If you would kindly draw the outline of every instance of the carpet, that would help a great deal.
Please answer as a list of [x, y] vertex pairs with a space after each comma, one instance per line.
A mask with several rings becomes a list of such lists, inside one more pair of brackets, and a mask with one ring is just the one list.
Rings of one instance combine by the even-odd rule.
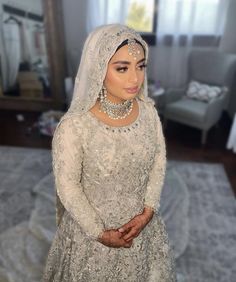
[[49, 150], [39, 149], [33, 149], [14, 147], [0, 146], [0, 177], [1, 181], [0, 188], [0, 233], [22, 221], [29, 219], [30, 213], [34, 206], [34, 196], [32, 193], [32, 188], [45, 176], [51, 172], [51, 156]]
[[189, 216], [189, 238], [188, 245], [183, 255], [176, 261], [177, 265], [177, 269], [184, 277], [187, 282], [232, 282], [236, 281], [236, 201], [231, 187], [226, 175], [223, 165], [219, 164], [212, 164], [184, 162], [180, 162], [172, 161], [171, 163], [182, 177], [188, 188], [190, 197]]
[[[218, 164], [210, 164], [169, 161], [165, 183], [162, 195], [161, 213], [163, 214], [163, 220], [172, 224], [166, 224], [169, 236], [172, 242], [177, 242], [174, 247], [176, 256], [176, 267], [179, 274], [179, 281], [198, 282], [228, 281], [233, 282], [236, 275], [235, 271], [236, 247], [236, 226], [235, 222], [236, 208], [234, 196], [222, 165]], [[51, 156], [48, 150], [7, 147], [0, 147], [0, 168], [1, 174], [0, 197], [0, 207], [1, 211], [0, 226], [0, 282], [35, 282], [39, 281], [46, 254], [55, 231], [55, 219], [53, 183], [53, 178], [51, 172]], [[176, 221], [176, 214], [182, 214]], [[171, 191], [170, 187], [175, 187]]]

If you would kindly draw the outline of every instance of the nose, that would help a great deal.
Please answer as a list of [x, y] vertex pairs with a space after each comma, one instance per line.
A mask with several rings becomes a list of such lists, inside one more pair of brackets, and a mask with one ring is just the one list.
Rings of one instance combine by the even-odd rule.
[[134, 70], [130, 70], [129, 81], [131, 83], [137, 83], [138, 81], [138, 76], [137, 71], [135, 68]]

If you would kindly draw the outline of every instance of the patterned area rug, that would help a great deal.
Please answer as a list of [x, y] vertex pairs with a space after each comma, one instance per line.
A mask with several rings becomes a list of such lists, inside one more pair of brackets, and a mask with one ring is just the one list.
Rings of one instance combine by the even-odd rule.
[[189, 240], [188, 245], [184, 253], [177, 261], [177, 270], [184, 275], [185, 281], [192, 282], [231, 282], [236, 281], [236, 203], [235, 198], [225, 172], [223, 165], [219, 164], [211, 164], [178, 162], [172, 161], [171, 163], [182, 177], [188, 188], [190, 197], [189, 216]]
[[28, 219], [34, 206], [34, 196], [32, 192], [33, 187], [46, 175], [51, 172], [51, 156], [49, 150], [39, 149], [34, 149], [10, 147], [0, 146], [0, 177], [1, 181], [0, 186], [0, 233], [18, 223]]
[[[210, 164], [169, 161], [168, 166], [168, 171], [162, 198], [171, 199], [172, 190], [167, 187], [176, 187], [176, 176], [180, 175], [178, 193], [173, 205], [173, 200], [163, 201], [162, 212], [165, 216], [164, 220], [174, 221], [174, 211], [179, 211], [183, 218], [178, 220], [177, 224], [167, 225], [167, 229], [174, 241], [179, 239], [172, 236], [173, 228], [177, 230], [176, 234], [184, 238], [183, 243], [175, 249], [177, 255], [176, 264], [179, 281], [198, 282], [235, 281], [236, 273], [235, 263], [236, 259], [236, 206], [234, 197], [222, 164]], [[0, 147], [0, 171], [1, 175], [0, 194], [0, 282], [28, 282], [39, 281], [40, 274], [47, 250], [53, 237], [54, 227], [54, 205], [53, 196], [47, 187], [53, 187], [53, 179], [51, 173], [51, 156], [48, 150], [7, 147]], [[11, 265], [16, 266], [13, 274]], [[22, 276], [22, 272], [29, 273]], [[24, 257], [19, 260], [23, 253]], [[18, 243], [14, 245], [17, 239]]]

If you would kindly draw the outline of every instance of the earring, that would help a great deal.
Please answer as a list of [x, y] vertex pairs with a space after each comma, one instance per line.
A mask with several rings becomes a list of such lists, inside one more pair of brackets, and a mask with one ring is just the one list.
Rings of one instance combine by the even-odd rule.
[[99, 98], [102, 102], [105, 98], [106, 100], [107, 95], [107, 91], [105, 87], [106, 86], [103, 86], [99, 93]]

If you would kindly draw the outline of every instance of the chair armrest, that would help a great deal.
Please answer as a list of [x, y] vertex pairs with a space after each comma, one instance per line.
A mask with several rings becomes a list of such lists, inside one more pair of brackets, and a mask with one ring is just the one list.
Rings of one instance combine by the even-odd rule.
[[216, 123], [220, 119], [224, 106], [225, 99], [225, 95], [222, 96], [211, 101], [208, 104], [206, 118], [206, 122], [212, 124]]
[[169, 88], [171, 89], [167, 89], [165, 93], [165, 104], [168, 104], [176, 101], [180, 99], [181, 99], [181, 97], [185, 94], [186, 90], [186, 88], [173, 89]]

